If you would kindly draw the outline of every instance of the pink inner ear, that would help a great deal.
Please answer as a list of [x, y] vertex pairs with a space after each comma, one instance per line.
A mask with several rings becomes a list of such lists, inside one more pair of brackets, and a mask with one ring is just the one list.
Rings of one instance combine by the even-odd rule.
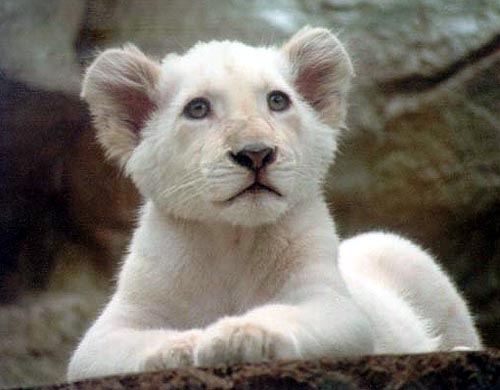
[[156, 105], [144, 91], [128, 86], [110, 86], [110, 95], [114, 97], [115, 103], [119, 108], [122, 119], [128, 123], [130, 130], [136, 133], [139, 133], [150, 116], [152, 112], [156, 109]]
[[307, 100], [311, 106], [317, 110], [321, 110], [328, 105], [328, 86], [331, 70], [329, 66], [323, 66], [311, 65], [300, 71], [296, 82], [300, 93]]

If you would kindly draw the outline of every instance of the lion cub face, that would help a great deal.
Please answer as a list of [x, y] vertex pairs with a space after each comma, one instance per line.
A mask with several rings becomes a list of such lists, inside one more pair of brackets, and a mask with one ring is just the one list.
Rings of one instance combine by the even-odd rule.
[[276, 221], [282, 214], [302, 200], [315, 196], [321, 191], [321, 183], [335, 152], [337, 130], [342, 124], [345, 112], [345, 96], [352, 72], [350, 61], [338, 40], [328, 30], [304, 28], [281, 48], [254, 48], [234, 41], [199, 43], [182, 56], [170, 54], [160, 63], [151, 60], [134, 47], [107, 50], [99, 56], [89, 68], [84, 81], [82, 95], [88, 101], [98, 132], [98, 137], [110, 157], [120, 162], [144, 196], [154, 201], [161, 210], [182, 218], [212, 222], [228, 222], [235, 225], [255, 226]]

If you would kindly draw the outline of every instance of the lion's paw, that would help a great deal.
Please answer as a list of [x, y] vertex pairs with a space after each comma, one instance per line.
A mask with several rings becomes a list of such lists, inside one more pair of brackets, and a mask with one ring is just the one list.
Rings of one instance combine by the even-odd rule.
[[161, 343], [158, 348], [147, 356], [143, 368], [144, 371], [151, 371], [174, 368], [194, 365], [194, 352], [196, 345], [202, 331], [194, 330], [173, 335]]
[[298, 348], [292, 335], [287, 333], [268, 329], [261, 325], [243, 320], [228, 319], [224, 319], [215, 324], [207, 329], [200, 339], [195, 351], [195, 365], [200, 366], [210, 366], [221, 363], [235, 363], [267, 361], [282, 358], [299, 358]]

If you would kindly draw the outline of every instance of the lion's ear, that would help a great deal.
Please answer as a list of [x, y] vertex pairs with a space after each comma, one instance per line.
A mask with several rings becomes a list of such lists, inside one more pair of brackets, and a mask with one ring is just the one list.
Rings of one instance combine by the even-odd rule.
[[157, 106], [158, 84], [161, 72], [159, 63], [149, 58], [134, 46], [128, 45], [121, 49], [109, 49], [100, 54], [89, 67], [86, 72], [83, 82], [81, 97], [88, 102], [98, 133], [98, 139], [105, 149], [109, 158], [114, 159], [124, 165], [138, 141], [138, 135], [148, 118]]
[[299, 31], [287, 42], [283, 45], [282, 49], [291, 65], [296, 88], [303, 97], [320, 115], [325, 121], [338, 125], [342, 124], [345, 116], [346, 106], [345, 99], [354, 72], [352, 64], [346, 51], [338, 39], [327, 29], [304, 27]]

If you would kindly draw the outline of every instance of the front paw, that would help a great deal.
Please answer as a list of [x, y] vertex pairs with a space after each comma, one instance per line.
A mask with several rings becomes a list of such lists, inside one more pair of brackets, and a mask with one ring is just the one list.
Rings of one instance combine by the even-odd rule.
[[140, 371], [153, 371], [194, 365], [194, 350], [202, 331], [196, 330], [192, 330], [170, 336], [165, 340], [163, 340], [155, 350], [149, 352]]
[[275, 359], [281, 359], [300, 358], [296, 341], [292, 335], [288, 333], [269, 329], [259, 324], [237, 319], [224, 319], [208, 328], [200, 339], [195, 351], [195, 365], [200, 366], [210, 366], [221, 363], [234, 363], [267, 361]]

